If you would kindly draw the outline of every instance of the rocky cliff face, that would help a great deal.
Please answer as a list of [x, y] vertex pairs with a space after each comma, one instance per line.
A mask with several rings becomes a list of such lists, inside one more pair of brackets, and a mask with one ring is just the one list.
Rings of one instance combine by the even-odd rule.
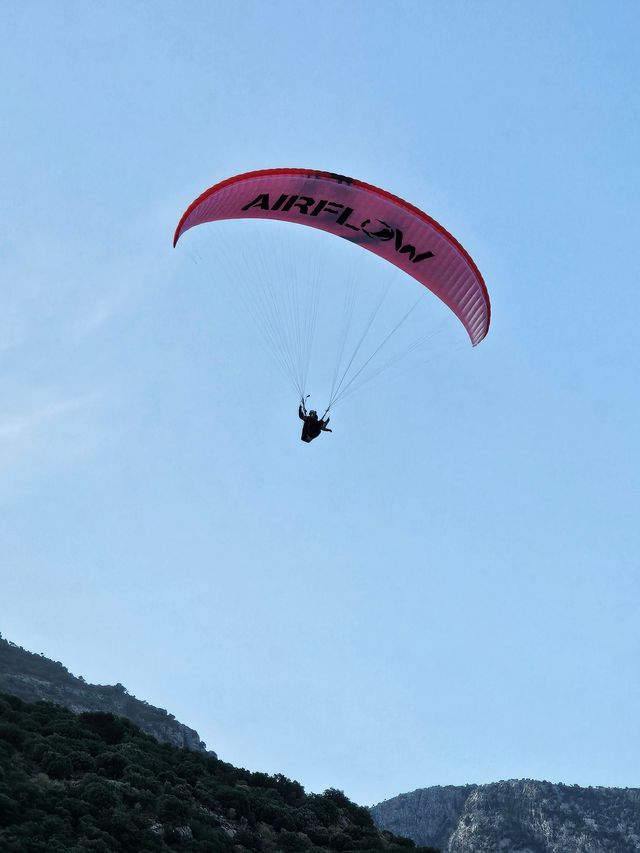
[[412, 838], [417, 844], [437, 846], [445, 853], [578, 853], [632, 853], [640, 850], [640, 789], [587, 788], [527, 780], [512, 780], [487, 785], [435, 787], [418, 790], [383, 802], [370, 809], [378, 827]]
[[413, 839], [429, 839], [429, 841], [421, 841], [416, 843], [427, 844], [444, 851], [450, 837], [455, 830], [469, 794], [475, 789], [473, 785], [467, 786], [449, 786], [420, 789], [408, 794], [403, 794], [379, 804], [371, 809], [373, 819], [379, 827]]
[[206, 746], [196, 731], [180, 723], [164, 709], [157, 708], [129, 694], [122, 685], [94, 685], [74, 676], [59, 662], [55, 662], [41, 655], [31, 653], [12, 643], [0, 638], [0, 692], [8, 693], [30, 702], [43, 700], [67, 707], [75, 713], [90, 711], [104, 711], [127, 717], [144, 731], [154, 736], [158, 741], [196, 751], [206, 751]]

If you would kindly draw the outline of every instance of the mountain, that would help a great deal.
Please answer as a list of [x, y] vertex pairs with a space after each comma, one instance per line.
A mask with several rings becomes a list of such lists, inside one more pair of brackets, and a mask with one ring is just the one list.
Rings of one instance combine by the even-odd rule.
[[98, 711], [76, 715], [61, 706], [42, 702], [28, 703], [7, 694], [0, 694], [0, 850], [4, 853], [167, 853], [177, 850], [192, 853], [424, 853], [437, 853], [376, 828], [367, 808], [352, 803], [342, 792], [332, 788], [321, 794], [306, 794], [302, 785], [279, 774], [252, 773], [223, 762], [211, 753], [191, 751], [159, 743], [125, 718]]
[[445, 853], [632, 853], [640, 850], [640, 789], [589, 788], [529, 780], [511, 780], [491, 784], [424, 788], [386, 800], [370, 809], [376, 826], [413, 839], [417, 844], [438, 846]]
[[55, 662], [42, 655], [32, 653], [13, 643], [4, 639], [0, 636], [0, 691], [14, 695], [28, 702], [41, 700], [63, 705], [76, 713], [99, 711], [125, 716], [146, 732], [161, 742], [196, 751], [206, 751], [206, 745], [195, 730], [175, 720], [173, 715], [129, 694], [123, 685], [96, 685], [88, 683], [81, 677], [75, 677], [59, 662]]

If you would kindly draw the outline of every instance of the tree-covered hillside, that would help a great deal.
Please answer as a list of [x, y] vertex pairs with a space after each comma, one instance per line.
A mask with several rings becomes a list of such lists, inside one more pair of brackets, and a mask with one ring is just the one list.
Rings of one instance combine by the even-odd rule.
[[[282, 776], [248, 772], [221, 761], [213, 755], [161, 744], [122, 717], [94, 711], [78, 715], [48, 702], [27, 703], [9, 694], [0, 694], [0, 849], [5, 853], [106, 853], [113, 851], [148, 853], [173, 850], [230, 853], [284, 851], [382, 851], [404, 853], [416, 849], [413, 842], [376, 829], [367, 809], [353, 804], [341, 791], [330, 789], [322, 795], [307, 795], [301, 785]], [[432, 848], [416, 848], [426, 853]]]
[[60, 662], [51, 660], [41, 654], [35, 654], [10, 641], [3, 639], [0, 633], [0, 692], [10, 693], [28, 702], [43, 700], [64, 706], [77, 713], [88, 711], [104, 711], [127, 717], [143, 730], [155, 737], [160, 741], [197, 751], [205, 751], [206, 747], [195, 730], [175, 720], [173, 715], [131, 695], [122, 684], [110, 685], [88, 684], [82, 676], [76, 677]]

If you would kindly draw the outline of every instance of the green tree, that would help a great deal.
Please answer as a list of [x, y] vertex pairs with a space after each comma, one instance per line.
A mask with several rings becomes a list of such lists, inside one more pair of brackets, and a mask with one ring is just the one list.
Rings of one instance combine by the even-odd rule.
[[44, 772], [54, 779], [67, 779], [73, 774], [73, 765], [71, 759], [67, 756], [49, 750], [43, 755], [42, 766]]

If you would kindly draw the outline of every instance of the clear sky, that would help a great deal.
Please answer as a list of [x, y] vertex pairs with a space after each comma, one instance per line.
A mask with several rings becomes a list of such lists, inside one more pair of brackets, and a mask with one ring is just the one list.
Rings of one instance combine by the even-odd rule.
[[[531, 777], [587, 785], [639, 786], [640, 755], [639, 290], [640, 8], [636, 2], [234, 2], [27, 2], [2, 5], [0, 68], [0, 259], [0, 629], [7, 638], [57, 659], [92, 682], [119, 683], [195, 727], [221, 758], [253, 769], [287, 774], [315, 792], [334, 785], [365, 805], [417, 787]], [[378, 383], [335, 412], [333, 433], [308, 446], [300, 442], [295, 397], [263, 353], [258, 337], [215, 277], [215, 251], [195, 265], [187, 239], [172, 250], [172, 232], [185, 206], [207, 186], [238, 172], [276, 166], [312, 167], [354, 175], [424, 207], [460, 239], [481, 268], [493, 300], [493, 323], [488, 338], [474, 350], [454, 323], [451, 357]]]

